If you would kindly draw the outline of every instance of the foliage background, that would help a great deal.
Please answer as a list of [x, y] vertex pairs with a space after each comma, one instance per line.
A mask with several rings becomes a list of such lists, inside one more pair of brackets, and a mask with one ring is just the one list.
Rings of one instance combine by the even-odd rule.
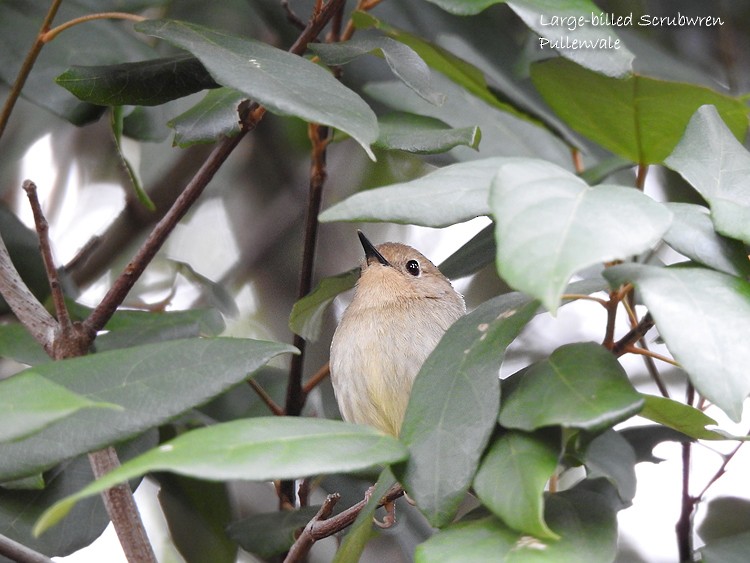
[[[66, 288], [83, 304], [94, 307], [144, 239], [159, 214], [176, 197], [212, 148], [204, 143], [177, 149], [167, 122], [197, 104], [206, 92], [139, 109], [124, 119], [123, 149], [158, 211], [151, 212], [137, 199], [113, 138], [109, 114], [79, 101], [51, 81], [70, 66], [130, 62], [179, 52], [164, 42], [145, 44], [129, 23], [93, 22], [68, 30], [46, 47], [0, 142], [0, 185], [4, 206], [32, 226], [31, 214], [19, 186], [28, 177], [39, 185], [58, 264], [64, 264]], [[575, 171], [568, 141], [584, 148], [584, 169], [606, 168], [596, 176], [608, 184], [635, 185], [635, 163], [660, 165], [671, 150], [655, 155], [641, 145], [633, 152], [602, 140], [622, 116], [622, 107], [575, 106], [576, 90], [594, 89], [595, 78], [563, 66], [561, 84], [532, 78], [531, 66], [541, 56], [534, 47], [540, 32], [527, 27], [518, 14], [545, 3], [529, 2], [492, 6], [474, 16], [456, 16], [427, 1], [387, 0], [371, 12], [380, 21], [441, 45], [481, 68], [497, 95], [520, 112], [532, 112], [546, 124], [544, 128], [497, 108], [465, 89], [469, 82], [432, 71], [432, 88], [448, 97], [442, 106], [433, 106], [400, 86], [384, 86], [395, 78], [384, 60], [367, 55], [345, 65], [342, 79], [349, 88], [362, 94], [380, 116], [394, 108], [437, 117], [454, 128], [480, 126], [479, 150], [464, 146], [427, 155], [375, 147], [376, 163], [356, 143], [346, 139], [328, 148], [324, 209], [361, 190], [414, 179], [437, 167], [491, 157], [537, 158]], [[196, 320], [202, 333], [218, 332], [225, 321], [224, 335], [291, 343], [288, 317], [297, 297], [310, 160], [306, 128], [302, 120], [268, 114], [235, 151], [130, 294], [126, 305], [139, 308], [218, 311]], [[647, 77], [704, 85], [727, 96], [738, 96], [748, 91], [750, 9], [741, 3], [719, 2], [710, 9], [727, 23], [719, 28], [634, 28], [614, 30], [635, 56], [634, 69]], [[224, 527], [244, 516], [276, 510], [275, 491], [265, 484], [208, 483], [157, 473], [161, 500], [180, 551], [233, 559], [237, 544], [226, 537]], [[298, 33], [276, 0], [206, 2], [90, 2], [64, 1], [58, 20], [107, 7], [192, 22], [288, 48]], [[561, 343], [601, 339], [606, 318], [580, 312], [595, 305], [582, 303], [562, 308], [557, 317], [539, 316], [510, 348], [503, 369], [504, 376], [548, 355]], [[47, 8], [43, 2], [2, 2], [0, 78], [10, 84]], [[414, 245], [439, 264], [487, 224], [481, 221], [440, 230], [387, 223], [363, 226], [372, 241], [401, 240]], [[224, 421], [269, 413], [250, 387], [239, 386], [161, 429], [163, 439], [209, 420]], [[348, 270], [359, 261], [361, 254], [351, 222], [327, 222], [320, 225], [315, 264], [316, 281]], [[424, 517], [403, 503], [399, 526], [369, 543], [366, 553], [375, 559], [407, 560], [432, 533]], [[747, 491], [730, 491], [705, 509], [709, 515], [695, 544], [748, 532]], [[459, 281], [470, 309], [510, 290], [485, 253], [465, 254], [456, 269], [471, 269], [472, 277]], [[705, 203], [677, 173], [661, 166], [650, 168], [645, 193], [659, 201]], [[342, 508], [356, 503], [377, 474], [339, 474], [319, 481], [312, 504], [321, 503], [324, 492], [338, 491]], [[598, 2], [600, 10], [621, 14], [706, 14], [704, 2]], [[328, 343], [345, 298], [320, 314], [320, 332], [305, 349], [306, 378], [327, 361]], [[288, 355], [254, 376], [280, 404], [284, 400]], [[304, 415], [331, 418], [338, 416], [330, 385], [325, 381], [309, 398]], [[46, 281], [28, 249], [14, 260], [32, 288], [44, 298]], [[674, 127], [679, 140], [687, 122], [670, 123], [666, 110], [644, 117], [644, 129], [664, 133]], [[35, 505], [17, 493], [5, 491], [5, 534], [10, 536], [19, 507]], [[650, 540], [620, 547], [620, 560], [656, 560]], [[628, 373], [641, 392], [657, 393], [638, 363], [627, 358]], [[663, 379], [681, 399], [685, 380], [680, 371], [664, 369]], [[747, 120], [744, 99], [736, 100], [733, 132], [744, 134]], [[8, 244], [11, 228], [33, 249], [35, 241], [3, 215], [3, 236]], [[90, 528], [81, 530], [81, 546], [98, 535], [104, 515], [100, 509]], [[725, 430], [744, 435], [746, 428], [732, 425], [720, 412], [711, 411]], [[25, 154], [32, 145], [53, 163], [50, 170]], [[316, 547], [318, 559], [329, 560], [336, 545], [330, 540]], [[588, 3], [562, 2], [556, 10], [572, 14]], [[664, 447], [678, 469], [682, 445]], [[291, 2], [291, 7], [305, 18], [312, 2]], [[606, 468], [599, 470], [620, 488], [631, 477], [613, 476]], [[4, 359], [1, 367], [5, 376], [19, 370], [19, 364]], [[709, 480], [722, 458], [707, 455]], [[673, 261], [675, 256], [663, 248], [651, 260]], [[398, 198], [394, 206], [408, 216], [416, 211]], [[668, 93], [665, 108], [674, 109], [682, 97]], [[152, 433], [132, 449], [140, 452], [156, 439]], [[739, 453], [728, 468], [741, 473], [744, 462]], [[16, 351], [2, 354], [19, 360], [18, 344], [2, 336]], [[71, 494], [83, 484], [76, 481], [64, 490]], [[747, 270], [729, 258], [746, 280]], [[84, 248], [94, 234], [101, 236], [94, 245]], [[637, 504], [621, 513], [645, 511]], [[596, 553], [607, 559], [611, 545]], [[662, 528], [670, 535], [674, 521]], [[623, 322], [618, 337], [629, 329]], [[193, 530], [188, 538], [178, 531]]]

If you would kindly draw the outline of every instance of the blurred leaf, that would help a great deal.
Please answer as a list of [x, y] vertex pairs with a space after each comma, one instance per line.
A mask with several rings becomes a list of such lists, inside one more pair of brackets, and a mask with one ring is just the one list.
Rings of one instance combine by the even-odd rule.
[[203, 63], [213, 78], [222, 85], [239, 90], [274, 113], [299, 117], [304, 120], [334, 127], [348, 134], [360, 144], [370, 157], [374, 159], [370, 146], [377, 138], [377, 122], [374, 113], [358, 95], [341, 84], [326, 70], [303, 58], [259, 42], [213, 30], [191, 23], [166, 20], [150, 20], [135, 25], [138, 31], [167, 41], [192, 53]]
[[750, 531], [750, 501], [746, 498], [720, 496], [710, 500], [705, 508], [705, 517], [697, 528], [697, 533], [704, 542], [710, 544], [717, 540], [741, 534]]
[[747, 110], [742, 100], [730, 97], [701, 86], [660, 80], [637, 75], [632, 75], [624, 79], [611, 78], [584, 68], [564, 59], [559, 58], [532, 65], [531, 75], [534, 83], [543, 97], [562, 119], [578, 132], [618, 155], [641, 164], [658, 164], [668, 157], [679, 141], [691, 116], [702, 104], [715, 104], [737, 138], [743, 136], [747, 128]]
[[625, 507], [630, 506], [636, 492], [636, 482], [635, 465], [637, 461], [635, 452], [627, 440], [618, 433], [610, 429], [601, 434], [593, 439], [586, 449], [584, 462], [587, 470], [587, 479], [603, 478], [608, 480], [615, 488]]
[[743, 533], [726, 537], [709, 542], [699, 550], [701, 557], [701, 561], [705, 563], [744, 563], [750, 550], [750, 530]]
[[750, 196], [747, 189], [747, 179], [750, 172], [750, 155], [738, 140], [744, 138], [747, 126], [747, 112], [737, 115], [727, 114], [725, 106], [715, 104], [719, 107], [701, 106], [691, 118], [683, 137], [670, 156], [666, 159], [665, 164], [682, 175], [707, 201], [711, 209], [711, 216], [718, 232], [726, 236], [739, 239], [750, 245]]
[[495, 228], [494, 224], [490, 224], [482, 230], [439, 265], [440, 271], [451, 280], [467, 276], [477, 272], [483, 267], [495, 261], [496, 249], [494, 234]]
[[401, 440], [409, 448], [410, 456], [406, 464], [394, 469], [408, 493], [433, 526], [441, 527], [451, 521], [472, 480], [481, 456], [496, 423], [500, 395], [499, 372], [505, 350], [538, 310], [538, 303], [518, 294], [501, 295], [484, 303], [452, 325], [425, 362], [415, 380], [401, 431]]
[[[97, 20], [82, 26], [74, 26], [55, 38], [54, 42], [43, 48], [24, 87], [23, 97], [76, 125], [82, 125], [98, 118], [102, 113], [104, 108], [79, 101], [68, 92], [54, 84], [55, 77], [74, 64], [107, 64], [146, 59], [154, 57], [154, 51], [145, 43], [122, 29], [127, 25], [117, 21]], [[0, 2], [0, 79], [7, 84], [12, 84], [24, 59], [36, 36], [49, 6], [41, 2]], [[61, 4], [55, 21], [63, 22], [92, 13], [92, 9], [82, 1], [69, 0]], [[96, 10], [108, 11], [98, 3]], [[113, 10], [122, 8], [111, 4]]]
[[240, 102], [246, 98], [244, 94], [230, 88], [221, 87], [208, 92], [200, 102], [188, 110], [169, 121], [167, 125], [175, 130], [174, 144], [183, 148], [199, 143], [212, 143], [222, 136], [231, 137], [239, 133], [238, 108]]
[[93, 401], [49, 380], [34, 372], [27, 371], [11, 377], [0, 382], [0, 442], [16, 440], [34, 433], [82, 409], [91, 408], [101, 408], [122, 410], [121, 406], [110, 403]]
[[237, 544], [229, 538], [225, 530], [231, 520], [232, 508], [228, 495], [227, 484], [210, 482], [164, 473], [156, 477], [159, 487], [158, 500], [168, 524], [171, 539], [187, 563], [199, 563], [207, 561], [214, 563], [235, 563], [238, 549]]
[[152, 471], [168, 471], [209, 480], [222, 481], [232, 479], [263, 481], [278, 479], [294, 479], [326, 473], [349, 472], [401, 461], [407, 456], [407, 451], [395, 438], [383, 434], [369, 427], [325, 419], [275, 416], [238, 420], [190, 431], [126, 463], [102, 477], [81, 491], [57, 503], [42, 515], [35, 528], [35, 533], [40, 533], [56, 523], [79, 500], [98, 493], [116, 484]]
[[645, 402], [642, 410], [639, 415], [652, 421], [671, 428], [694, 439], [715, 440], [726, 440], [727, 436], [712, 430], [707, 430], [706, 426], [712, 425], [716, 426], [717, 422], [703, 412], [689, 405], [663, 397], [643, 394]]
[[498, 168], [506, 159], [496, 157], [445, 166], [414, 180], [356, 193], [343, 201], [336, 204], [321, 213], [320, 220], [324, 222], [339, 221], [381, 221], [437, 227], [443, 227], [489, 213], [487, 199], [490, 183]]
[[189, 263], [173, 259], [169, 261], [176, 265], [176, 271], [199, 288], [208, 303], [230, 318], [235, 318], [239, 316], [239, 310], [233, 296], [221, 283], [218, 283], [196, 271]]
[[[552, 4], [547, 0], [427, 0], [450, 12], [459, 15], [470, 15], [477, 14], [493, 4], [506, 3], [523, 20], [526, 25], [538, 35], [540, 49], [554, 50], [561, 55], [597, 72], [611, 76], [622, 76], [630, 71], [634, 56], [622, 43], [614, 32], [611, 26], [602, 22], [595, 24], [591, 21], [594, 16], [602, 13], [597, 5], [588, 0], [557, 0]], [[571, 26], [568, 18], [578, 21], [583, 17], [586, 21], [586, 25]], [[563, 18], [563, 22], [557, 24], [553, 21], [553, 17]], [[542, 38], [546, 38], [549, 42], [542, 45]], [[556, 42], [563, 42], [559, 48], [555, 46]], [[588, 45], [592, 47], [580, 48]]]
[[155, 205], [144, 189], [136, 169], [132, 165], [123, 152], [121, 143], [123, 131], [123, 109], [121, 106], [111, 107], [111, 124], [116, 150], [126, 171], [139, 201], [147, 209], [153, 213], [156, 209]]
[[13, 359], [18, 362], [30, 365], [34, 365], [51, 361], [49, 356], [35, 339], [30, 334], [22, 324], [18, 323], [0, 324], [0, 357]]
[[294, 348], [283, 344], [245, 339], [218, 338], [206, 339], [183, 339], [106, 352], [44, 364], [26, 371], [38, 374], [91, 400], [114, 403], [123, 407], [122, 411], [91, 409], [81, 410], [26, 439], [0, 445], [0, 480], [7, 480], [43, 470], [61, 461], [130, 437], [167, 420], [217, 395], [247, 378], [249, 374], [279, 354], [294, 352]]
[[108, 106], [139, 105], [151, 106], [163, 104], [169, 101], [206, 89], [219, 87], [199, 60], [189, 55], [180, 55], [137, 62], [102, 66], [73, 66], [56, 78], [55, 82], [72, 93], [80, 100], [94, 104]]
[[382, 36], [364, 38], [358, 37], [345, 42], [337, 43], [310, 43], [310, 50], [318, 54], [325, 63], [330, 66], [344, 65], [365, 54], [375, 54], [382, 55], [394, 74], [421, 97], [432, 104], [439, 105], [443, 103], [445, 96], [436, 91], [432, 86], [429, 67], [416, 51], [407, 45], [391, 38]]
[[522, 372], [512, 376], [517, 382], [505, 397], [500, 410], [499, 421], [503, 427], [529, 431], [548, 426], [558, 425], [566, 428], [576, 428], [593, 431], [609, 427], [641, 411], [644, 401], [632, 386], [623, 368], [609, 351], [596, 343], [578, 343], [564, 345], [556, 349], [549, 358], [533, 363]]
[[[57, 501], [78, 491], [94, 479], [89, 460], [87, 455], [80, 455], [55, 467], [43, 475], [46, 486], [39, 490], [8, 490], [0, 487], [0, 533], [48, 556], [66, 556], [87, 546], [100, 536], [111, 521], [100, 498], [93, 497], [78, 503], [58, 526], [41, 537], [35, 537], [32, 532], [33, 526], [42, 513]], [[157, 430], [151, 430], [134, 439], [116, 446], [119, 459], [125, 461], [157, 445], [158, 435]], [[133, 481], [130, 486], [135, 488], [139, 481]]]
[[552, 530], [560, 536], [560, 540], [535, 538], [512, 530], [493, 516], [455, 522], [416, 548], [415, 563], [435, 563], [463, 561], [500, 561], [516, 563], [554, 563], [580, 561], [614, 561], [617, 544], [617, 532], [616, 515], [605, 496], [580, 488], [576, 488], [547, 496], [544, 518]]
[[[653, 450], [655, 446], [664, 441], [673, 441], [683, 443], [693, 441], [690, 437], [672, 428], [660, 424], [656, 425], [644, 425], [625, 428], [618, 431], [629, 443], [633, 449], [636, 455], [636, 462], [643, 462], [660, 463], [664, 460], [653, 455]], [[644, 411], [648, 407], [644, 407]]]
[[333, 563], [359, 563], [367, 541], [373, 536], [373, 523], [378, 503], [395, 483], [395, 477], [387, 466], [380, 475], [370, 494], [370, 498], [360, 512], [344, 538], [333, 559]]
[[230, 524], [226, 533], [245, 550], [249, 552], [268, 559], [283, 553], [290, 549], [295, 540], [295, 533], [306, 525], [318, 512], [319, 506], [308, 506], [292, 511], [279, 511], [268, 513], [256, 514]]
[[406, 113], [395, 113], [385, 115], [379, 118], [379, 126], [380, 136], [373, 146], [388, 150], [401, 150], [413, 153], [424, 154], [433, 154], [445, 152], [461, 144], [477, 150], [481, 137], [479, 127], [452, 128], [443, 122], [434, 118]]
[[610, 282], [618, 285], [629, 281], [635, 284], [670, 352], [686, 371], [692, 383], [701, 394], [720, 408], [734, 421], [740, 421], [743, 401], [750, 392], [750, 348], [746, 344], [750, 329], [750, 283], [725, 274], [697, 267], [666, 268], [633, 264], [624, 264], [605, 270], [604, 275]]
[[515, 431], [509, 431], [500, 435], [490, 446], [484, 456], [474, 479], [474, 489], [479, 499], [509, 526], [518, 531], [540, 538], [557, 539], [557, 535], [549, 529], [543, 518], [544, 506], [543, 494], [549, 478], [555, 471], [561, 451], [560, 435], [556, 431], [550, 435], [531, 434]]
[[589, 266], [628, 257], [647, 250], [656, 244], [669, 226], [671, 214], [666, 208], [635, 189], [608, 185], [590, 187], [580, 178], [549, 162], [532, 159], [504, 159], [492, 183], [490, 203], [496, 223], [497, 263], [498, 274], [510, 285], [538, 299], [553, 315], [558, 308], [563, 290], [573, 274]]
[[340, 274], [322, 279], [310, 293], [295, 303], [292, 309], [289, 320], [289, 327], [292, 332], [301, 336], [307, 340], [314, 341], [319, 337], [325, 311], [332, 301], [341, 293], [353, 288], [359, 276], [360, 269], [356, 268]]
[[721, 236], [715, 230], [707, 209], [703, 206], [686, 203], [666, 203], [667, 207], [673, 214], [673, 221], [663, 240], [676, 251], [697, 262], [728, 274], [743, 277], [750, 277], [750, 261], [744, 245], [739, 241]]

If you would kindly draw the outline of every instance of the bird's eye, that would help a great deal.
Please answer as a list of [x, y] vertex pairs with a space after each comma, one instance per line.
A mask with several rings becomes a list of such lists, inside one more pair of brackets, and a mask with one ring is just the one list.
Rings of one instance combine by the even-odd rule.
[[416, 277], [420, 275], [420, 268], [419, 263], [415, 260], [409, 260], [406, 264], [406, 269], [409, 274]]

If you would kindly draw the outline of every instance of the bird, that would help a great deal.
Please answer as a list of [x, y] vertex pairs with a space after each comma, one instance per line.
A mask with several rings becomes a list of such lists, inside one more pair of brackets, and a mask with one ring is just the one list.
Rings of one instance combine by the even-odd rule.
[[465, 300], [433, 263], [417, 250], [405, 244], [389, 242], [374, 246], [361, 231], [357, 231], [365, 254], [353, 299], [346, 309], [332, 339], [330, 351], [330, 370], [333, 389], [344, 421], [372, 426], [387, 434], [398, 438], [414, 380], [422, 365], [448, 328], [466, 312]]

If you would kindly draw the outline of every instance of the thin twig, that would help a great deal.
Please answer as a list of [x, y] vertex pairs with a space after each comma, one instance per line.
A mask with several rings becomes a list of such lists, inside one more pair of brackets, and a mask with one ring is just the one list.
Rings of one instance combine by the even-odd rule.
[[674, 360], [674, 359], [652, 351], [646, 348], [639, 348], [631, 345], [626, 348], [625, 353], [631, 353], [636, 354], [644, 356], [667, 363], [676, 367], [679, 367], [679, 363]]
[[560, 297], [564, 300], [584, 300], [596, 302], [606, 308], [608, 305], [608, 301], [594, 296], [585, 294], [565, 293]]
[[327, 377], [330, 375], [330, 364], [326, 363], [312, 376], [305, 383], [302, 390], [305, 396], [306, 396], [320, 383]]
[[253, 379], [251, 378], [247, 380], [249, 385], [256, 393], [271, 411], [274, 415], [279, 416], [283, 416], [285, 413], [283, 408], [276, 403], [260, 385]]
[[619, 301], [617, 293], [618, 292], [612, 291], [609, 296], [609, 301], [606, 301], [604, 305], [607, 311], [607, 322], [604, 339], [603, 338], [602, 346], [609, 350], [613, 350], [614, 346], [614, 336], [616, 324], [617, 311], [619, 306]]
[[44, 45], [41, 36], [49, 30], [60, 5], [63, 0], [52, 0], [50, 7], [42, 23], [40, 30], [37, 35], [31, 48], [26, 56], [10, 91], [0, 114], [0, 138], [1, 138], [9, 120], [10, 116], [23, 88]]
[[45, 555], [37, 552], [28, 547], [13, 540], [3, 535], [0, 535], [0, 554], [17, 563], [52, 563], [53, 560]]
[[641, 191], [645, 190], [644, 189], [649, 167], [648, 164], [640, 163], [637, 168], [636, 181], [636, 187]]
[[296, 14], [292, 9], [289, 4], [289, 0], [281, 0], [281, 5], [285, 12], [288, 20], [291, 24], [301, 30], [305, 29], [305, 24]]
[[[679, 556], [681, 561], [691, 561], [693, 556], [692, 527], [692, 520], [697, 498], [690, 495], [690, 472], [692, 443], [689, 441], [681, 443], [682, 455], [681, 506], [680, 516], [675, 526], [677, 538]], [[695, 398], [694, 387], [688, 381], [685, 402], [688, 406], [692, 406]]]
[[56, 314], [60, 329], [64, 332], [70, 329], [71, 322], [52, 254], [49, 236], [49, 225], [43, 213], [38, 197], [36, 184], [30, 180], [25, 180], [22, 186], [27, 195], [32, 211], [39, 240], [40, 250], [50, 287]]
[[574, 167], [574, 169], [577, 174], [581, 174], [584, 172], [585, 168], [581, 151], [573, 146], [571, 149], [571, 155]]
[[[297, 539], [285, 558], [284, 563], [294, 563], [303, 559], [315, 542], [339, 532], [351, 525], [367, 504], [369, 498], [366, 498], [335, 516], [328, 518], [334, 506], [339, 499], [338, 493], [328, 496], [318, 513], [305, 527], [303, 531]], [[378, 508], [391, 503], [405, 494], [403, 488], [397, 484], [390, 488], [387, 492], [378, 502]]]
[[75, 18], [48, 31], [40, 35], [40, 39], [44, 43], [50, 42], [62, 32], [76, 25], [87, 22], [102, 19], [119, 19], [140, 22], [148, 19], [143, 16], [124, 12], [103, 12], [83, 16]]
[[641, 339], [654, 325], [653, 319], [649, 313], [645, 315], [638, 324], [612, 346], [612, 351], [615, 356], [618, 357], [624, 354], [630, 346]]
[[695, 495], [696, 501], [700, 501], [704, 496], [710, 487], [720, 478], [726, 473], [726, 468], [728, 464], [736, 454], [740, 448], [747, 442], [741, 441], [732, 451], [727, 454], [722, 455], [723, 459], [723, 463], [703, 488], [699, 494]]

